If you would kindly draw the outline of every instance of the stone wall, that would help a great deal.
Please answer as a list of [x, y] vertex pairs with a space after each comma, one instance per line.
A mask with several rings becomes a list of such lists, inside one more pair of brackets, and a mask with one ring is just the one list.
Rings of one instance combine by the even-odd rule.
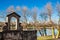
[[37, 33], [36, 35], [37, 31], [36, 30], [26, 31], [20, 31], [17, 30], [13, 31], [5, 31], [1, 33], [0, 34], [0, 40], [37, 40]]
[[35, 30], [32, 30], [28, 31], [23, 31], [23, 40], [37, 40], [37, 31]]
[[6, 31], [8, 32], [4, 32], [3, 35], [3, 39], [6, 40], [22, 40], [23, 39], [22, 36], [22, 31]]
[[4, 33], [0, 32], [0, 40], [3, 40], [3, 34]]

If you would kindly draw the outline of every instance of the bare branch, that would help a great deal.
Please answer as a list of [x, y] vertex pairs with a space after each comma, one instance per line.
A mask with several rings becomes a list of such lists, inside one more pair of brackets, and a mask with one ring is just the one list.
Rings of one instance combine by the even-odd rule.
[[7, 11], [8, 15], [9, 14], [15, 11], [14, 8], [14, 6], [9, 6], [11, 7], [8, 7], [6, 11]]

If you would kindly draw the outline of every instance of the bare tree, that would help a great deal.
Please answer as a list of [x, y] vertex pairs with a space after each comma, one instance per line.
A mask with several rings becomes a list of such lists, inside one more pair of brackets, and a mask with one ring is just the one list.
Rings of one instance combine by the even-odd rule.
[[[47, 13], [42, 11], [40, 14], [40, 17], [43, 19], [44, 23], [45, 24], [47, 20], [48, 16]], [[44, 26], [43, 29], [39, 30], [39, 31], [41, 35], [41, 36], [45, 34], [46, 35], [47, 35], [46, 30], [46, 28]], [[41, 31], [42, 30], [44, 31]], [[41, 32], [42, 32], [42, 33], [41, 34]]]
[[17, 6], [16, 9], [16, 11], [20, 11], [21, 10], [20, 6]]
[[58, 30], [57, 39], [60, 34], [60, 3], [58, 2], [57, 1], [56, 8], [57, 9], [59, 18], [58, 23]]
[[46, 7], [49, 19], [51, 21], [52, 9], [51, 3], [50, 2], [46, 4], [48, 5], [44, 6]]
[[8, 15], [9, 14], [13, 12], [15, 12], [13, 4], [12, 6], [9, 6], [6, 11]]
[[[46, 12], [42, 12], [40, 15], [41, 17], [44, 21], [45, 24], [46, 21], [48, 16], [50, 23], [51, 21], [52, 9], [51, 3], [49, 1], [49, 4], [48, 2], [46, 6], [45, 4], [45, 8], [44, 8]], [[43, 26], [44, 34], [47, 35], [46, 30], [45, 26], [44, 28]]]
[[56, 7], [56, 8], [58, 12], [59, 20], [60, 23], [60, 5], [58, 1]]
[[[49, 24], [52, 25], [53, 25], [51, 18], [53, 10], [52, 7], [51, 3], [49, 3], [51, 2], [47, 3], [46, 7], [48, 15], [49, 20]], [[55, 33], [54, 26], [52, 26], [52, 37], [54, 38]]]
[[32, 17], [34, 22], [37, 22], [37, 12], [38, 8], [36, 7], [35, 6], [32, 10]]
[[22, 13], [22, 19], [23, 17], [22, 23], [24, 23], [26, 29], [28, 26], [28, 18], [29, 12], [28, 11], [29, 9], [25, 6], [24, 6], [21, 11]]
[[23, 19], [26, 24], [27, 22], [27, 9], [28, 11], [27, 7], [23, 7], [22, 11], [22, 15], [24, 19]]

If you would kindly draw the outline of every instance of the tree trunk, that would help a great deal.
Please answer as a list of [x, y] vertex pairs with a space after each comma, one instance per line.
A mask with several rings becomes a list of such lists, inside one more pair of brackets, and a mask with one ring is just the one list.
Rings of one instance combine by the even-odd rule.
[[46, 29], [45, 27], [44, 30], [45, 36], [47, 36]]
[[55, 38], [54, 33], [54, 26], [52, 29], [52, 37]]
[[40, 32], [41, 36], [44, 36], [44, 29], [42, 29], [38, 32]]
[[39, 32], [42, 37], [41, 31], [40, 29]]
[[60, 27], [58, 30], [58, 34], [57, 34], [56, 38], [60, 38]]
[[58, 32], [56, 36], [56, 38], [59, 38], [60, 36], [60, 17], [59, 15], [58, 27]]
[[58, 38], [59, 34], [59, 28], [56, 36], [56, 38]]

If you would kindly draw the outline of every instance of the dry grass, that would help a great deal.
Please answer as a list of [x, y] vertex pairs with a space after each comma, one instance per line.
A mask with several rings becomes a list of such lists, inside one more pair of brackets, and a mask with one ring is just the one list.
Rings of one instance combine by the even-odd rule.
[[37, 40], [55, 40], [51, 37], [53, 36], [40, 36], [42, 37], [37, 37]]

